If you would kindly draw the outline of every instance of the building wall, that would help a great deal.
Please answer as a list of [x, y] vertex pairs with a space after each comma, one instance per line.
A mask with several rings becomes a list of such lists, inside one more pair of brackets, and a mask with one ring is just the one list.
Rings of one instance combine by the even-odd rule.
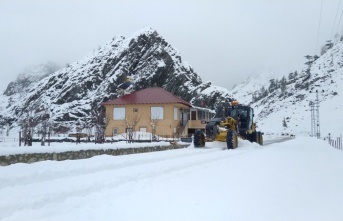
[[[151, 116], [151, 107], [164, 107], [164, 113], [163, 120], [159, 120], [155, 121], [156, 127], [156, 134], [162, 136], [171, 136], [181, 134], [180, 128], [181, 112], [180, 108], [186, 109], [190, 108], [186, 106], [181, 104], [152, 104], [146, 105], [135, 105], [106, 105], [106, 118], [109, 119], [105, 132], [106, 136], [113, 136], [113, 129], [116, 128], [118, 129], [118, 134], [125, 133], [128, 126], [126, 124], [131, 122], [135, 119], [139, 119], [134, 129], [136, 131], [140, 131], [141, 128], [146, 128], [146, 131], [152, 133]], [[125, 107], [125, 116], [127, 120], [113, 120], [113, 107]], [[178, 108], [178, 113], [177, 120], [174, 120], [174, 107]], [[135, 109], [138, 109], [138, 111], [134, 112]]]

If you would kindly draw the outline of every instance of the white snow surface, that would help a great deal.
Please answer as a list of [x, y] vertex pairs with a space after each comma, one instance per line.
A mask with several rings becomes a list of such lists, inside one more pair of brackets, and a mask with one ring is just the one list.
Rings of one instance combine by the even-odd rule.
[[194, 148], [191, 144], [190, 148], [150, 153], [120, 156], [110, 156], [104, 155], [82, 160], [62, 161], [48, 161], [29, 164], [20, 163], [0, 168], [0, 220], [226, 220], [271, 220], [275, 221], [318, 220], [343, 220], [343, 175], [343, 152], [332, 148], [325, 141], [307, 137], [298, 137], [289, 141], [262, 146], [245, 141], [239, 141], [240, 147], [234, 150], [226, 150], [223, 143], [207, 143], [206, 148]]

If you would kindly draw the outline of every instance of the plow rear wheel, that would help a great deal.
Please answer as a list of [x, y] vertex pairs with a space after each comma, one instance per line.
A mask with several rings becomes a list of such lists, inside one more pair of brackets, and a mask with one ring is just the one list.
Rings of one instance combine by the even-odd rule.
[[262, 147], [263, 143], [263, 137], [261, 132], [257, 132], [258, 134], [259, 142], [258, 142]]
[[200, 130], [196, 130], [194, 134], [194, 147], [204, 147], [205, 145], [205, 138], [204, 133]]
[[255, 143], [260, 144], [262, 137], [261, 132], [255, 132], [251, 135], [253, 135], [253, 141], [251, 142], [257, 142]]
[[226, 141], [227, 145], [228, 150], [229, 149], [233, 149], [237, 147], [238, 145], [238, 140], [237, 135], [234, 131], [230, 130], [228, 130], [227, 135]]

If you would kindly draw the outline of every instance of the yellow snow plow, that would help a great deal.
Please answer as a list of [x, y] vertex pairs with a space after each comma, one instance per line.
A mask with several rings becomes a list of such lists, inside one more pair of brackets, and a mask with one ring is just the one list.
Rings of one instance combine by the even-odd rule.
[[254, 117], [254, 113], [253, 109], [249, 106], [241, 105], [237, 101], [222, 103], [217, 107], [216, 116], [210, 120], [207, 124], [205, 128], [205, 133], [201, 130], [195, 131], [194, 136], [194, 147], [204, 147], [206, 142], [216, 141], [225, 142], [227, 143], [227, 149], [233, 149], [238, 147], [238, 138], [263, 145], [263, 133], [256, 130], [256, 124], [253, 119]]

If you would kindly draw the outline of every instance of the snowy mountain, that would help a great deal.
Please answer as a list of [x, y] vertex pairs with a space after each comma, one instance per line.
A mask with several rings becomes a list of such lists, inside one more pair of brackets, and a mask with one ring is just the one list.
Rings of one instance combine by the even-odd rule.
[[19, 74], [17, 78], [14, 82], [10, 82], [5, 91], [4, 90], [4, 95], [10, 96], [16, 94], [22, 94], [28, 92], [29, 88], [30, 85], [37, 82], [58, 70], [59, 69], [58, 65], [55, 64], [51, 62], [47, 62], [42, 64], [37, 65], [33, 65], [26, 68], [23, 72]]
[[[132, 80], [132, 85], [127, 89], [127, 93], [149, 87], [161, 87], [187, 101], [192, 101], [195, 105], [208, 96], [216, 98], [206, 102], [207, 107], [213, 108], [221, 100], [233, 97], [228, 90], [214, 86], [209, 82], [204, 83], [191, 66], [181, 58], [180, 53], [168, 43], [154, 30], [150, 28], [144, 28], [129, 38], [115, 37], [109, 42], [92, 53], [60, 70], [43, 78], [23, 83], [14, 83], [10, 84], [4, 94], [8, 102], [3, 102], [3, 116], [14, 121], [24, 118], [30, 113], [36, 110], [49, 110], [54, 121], [67, 125], [71, 125], [78, 121], [86, 122], [99, 110], [101, 102], [118, 97], [122, 93], [117, 87], [129, 76]], [[25, 93], [19, 93], [20, 86]]]
[[343, 83], [343, 43], [341, 39], [333, 43], [328, 43], [328, 49], [319, 57], [313, 56], [306, 56], [307, 60], [306, 65], [301, 69], [278, 78], [274, 78], [269, 75], [263, 75], [263, 77], [251, 77], [245, 82], [235, 87], [231, 92], [235, 98], [246, 104], [250, 104], [255, 110], [255, 116], [262, 131], [271, 132], [304, 133], [309, 134], [311, 131], [311, 113], [309, 103], [316, 101], [316, 91], [319, 91], [318, 96], [320, 103], [319, 114], [320, 112], [320, 122], [321, 136], [336, 135], [343, 133], [343, 118], [342, 114], [343, 108], [343, 90], [341, 86]]

